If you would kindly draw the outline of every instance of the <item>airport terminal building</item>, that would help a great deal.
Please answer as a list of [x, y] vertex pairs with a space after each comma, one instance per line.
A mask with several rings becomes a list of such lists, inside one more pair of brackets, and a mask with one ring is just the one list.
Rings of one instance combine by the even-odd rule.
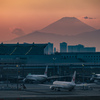
[[17, 74], [25, 77], [28, 73], [37, 74], [43, 74], [45, 69], [46, 65], [48, 65], [48, 76], [63, 75], [72, 74], [75, 69], [78, 72], [76, 73], [80, 73], [84, 72], [87, 75], [93, 73], [100, 73], [100, 52], [74, 52], [58, 53], [60, 52], [53, 54], [48, 54], [48, 44], [26, 44], [28, 43], [22, 44], [18, 44], [20, 43], [14, 44], [2, 44], [4, 43], [0, 44], [0, 77], [2, 77], [8, 75], [10, 76], [15, 75]]

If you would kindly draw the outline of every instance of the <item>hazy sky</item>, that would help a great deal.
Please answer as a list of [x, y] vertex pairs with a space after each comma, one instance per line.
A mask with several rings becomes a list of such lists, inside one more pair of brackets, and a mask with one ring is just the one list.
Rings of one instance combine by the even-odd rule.
[[[98, 29], [100, 29], [100, 12], [99, 14], [100, 6], [100, 0], [0, 0], [0, 41], [10, 40], [18, 35], [27, 34], [35, 30], [39, 30], [43, 28], [49, 24], [63, 17], [75, 17], [88, 24]], [[82, 18], [84, 17], [87, 19]], [[88, 16], [90, 18], [87, 18]], [[19, 32], [20, 34], [17, 33]], [[85, 17], [86, 15], [87, 17]]]

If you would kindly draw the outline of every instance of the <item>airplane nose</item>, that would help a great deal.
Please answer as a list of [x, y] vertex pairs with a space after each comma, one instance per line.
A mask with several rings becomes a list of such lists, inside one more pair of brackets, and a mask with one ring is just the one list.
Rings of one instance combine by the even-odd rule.
[[51, 88], [49, 89], [54, 90], [54, 87], [52, 86], [49, 87]]

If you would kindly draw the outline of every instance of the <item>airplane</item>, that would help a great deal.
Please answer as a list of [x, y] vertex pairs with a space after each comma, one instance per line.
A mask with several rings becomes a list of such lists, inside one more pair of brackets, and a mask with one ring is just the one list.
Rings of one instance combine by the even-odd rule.
[[76, 71], [75, 71], [73, 75], [72, 80], [71, 82], [61, 81], [55, 81], [54, 80], [53, 85], [50, 86], [50, 88], [51, 90], [60, 91], [61, 87], [63, 89], [68, 89], [66, 90], [72, 91], [76, 85], [75, 83]]
[[48, 69], [48, 65], [47, 65], [45, 70], [44, 75], [39, 75], [29, 74], [26, 76], [27, 77], [23, 79], [23, 82], [27, 82], [32, 83], [36, 82], [39, 83], [37, 82], [42, 83], [48, 80], [48, 81], [57, 79], [61, 78], [70, 77], [70, 75], [68, 76], [54, 76], [48, 77], [47, 74]]
[[100, 74], [97, 74], [93, 73], [92, 78], [91, 76], [90, 81], [94, 81], [96, 83], [100, 82]]
[[39, 75], [29, 74], [26, 76], [27, 77], [23, 79], [23, 82], [28, 81], [34, 82], [33, 81], [39, 82], [43, 83], [42, 82], [46, 81], [47, 77], [47, 73], [48, 67], [47, 65], [44, 73], [44, 75]]

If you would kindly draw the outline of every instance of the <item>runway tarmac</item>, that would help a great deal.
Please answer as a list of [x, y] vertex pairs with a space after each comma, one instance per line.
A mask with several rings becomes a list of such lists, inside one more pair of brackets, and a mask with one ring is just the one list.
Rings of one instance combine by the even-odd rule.
[[[93, 89], [90, 88], [89, 89], [82, 90], [82, 88], [80, 88], [79, 87], [77, 88], [77, 87], [73, 91], [70, 92], [68, 90], [54, 91], [53, 90], [50, 90], [50, 88], [49, 88], [51, 84], [25, 84], [26, 87], [26, 89], [20, 89], [20, 85], [19, 85], [19, 90], [16, 90], [16, 87], [17, 85], [16, 84], [8, 84], [8, 86], [9, 88], [7, 88], [7, 84], [0, 84], [0, 100], [18, 100], [19, 98], [20, 100], [33, 100], [32, 98], [34, 98], [34, 100], [36, 99], [36, 100], [49, 100], [50, 98], [52, 98], [52, 100], [54, 99], [55, 100], [57, 99], [57, 100], [61, 100], [62, 97], [62, 100], [64, 100], [64, 98], [71, 98], [69, 100], [76, 100], [75, 98], [79, 98], [80, 96], [81, 100], [83, 100], [82, 98], [84, 98], [84, 97], [92, 97], [91, 100], [100, 100], [100, 85], [94, 85], [94, 84], [91, 87], [93, 87]], [[93, 99], [95, 97], [96, 99]], [[80, 99], [77, 99], [77, 100], [80, 100]], [[56, 98], [56, 99], [53, 98]]]

